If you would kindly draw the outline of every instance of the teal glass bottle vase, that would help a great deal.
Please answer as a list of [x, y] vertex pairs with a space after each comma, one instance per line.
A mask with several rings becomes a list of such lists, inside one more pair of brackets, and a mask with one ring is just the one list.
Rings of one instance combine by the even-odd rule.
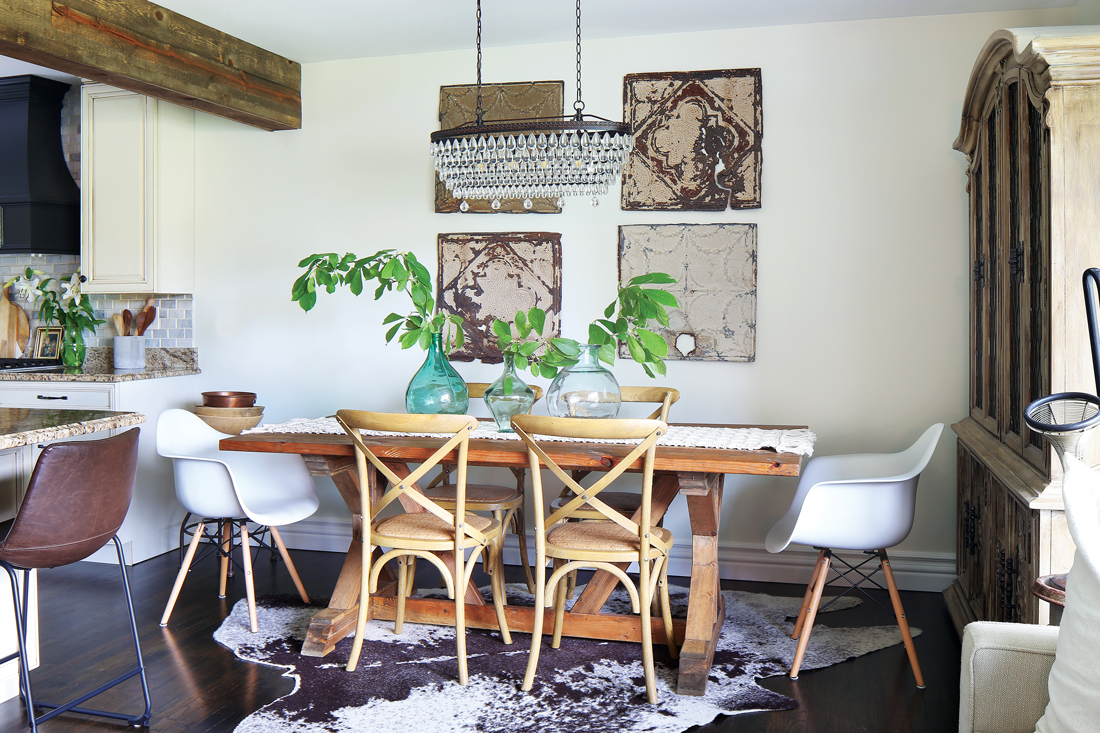
[[528, 413], [535, 402], [535, 391], [519, 377], [515, 369], [514, 356], [505, 356], [505, 368], [501, 376], [486, 389], [483, 398], [498, 427], [499, 432], [513, 432], [510, 422], [513, 415]]
[[450, 364], [443, 351], [441, 334], [435, 333], [432, 338], [424, 363], [409, 382], [406, 394], [406, 409], [409, 414], [466, 414], [469, 404], [468, 389], [463, 379]]
[[621, 402], [621, 390], [613, 374], [598, 362], [599, 345], [587, 344], [581, 346], [578, 363], [562, 370], [555, 378], [546, 393], [547, 410], [552, 417], [612, 418], [617, 416]]

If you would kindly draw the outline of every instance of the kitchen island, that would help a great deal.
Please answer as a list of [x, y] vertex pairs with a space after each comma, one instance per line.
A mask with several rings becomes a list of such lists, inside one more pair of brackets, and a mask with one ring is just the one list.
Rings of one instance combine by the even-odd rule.
[[[0, 407], [0, 492], [5, 510], [3, 520], [14, 517], [33, 466], [31, 458], [34, 447], [53, 441], [72, 439], [87, 435], [138, 425], [146, 421], [142, 413], [95, 410], [46, 409], [23, 407]], [[16, 650], [15, 626], [10, 584], [4, 581], [0, 586], [0, 658]], [[38, 665], [37, 571], [32, 572], [28, 608], [28, 653], [32, 667]], [[18, 695], [18, 661], [13, 660], [0, 667], [0, 702]]]
[[[179, 525], [186, 513], [176, 500], [171, 462], [156, 455], [155, 428], [160, 412], [172, 408], [188, 408], [201, 403], [197, 351], [192, 348], [150, 348], [146, 350], [146, 368], [138, 370], [114, 370], [113, 350], [106, 347], [90, 347], [81, 373], [27, 371], [23, 372], [0, 371], [0, 408], [63, 408], [67, 410], [103, 410], [136, 412], [148, 416], [139, 447], [138, 472], [130, 512], [118, 533], [128, 563], [133, 564], [175, 549], [179, 542]], [[23, 449], [22, 467], [16, 464], [20, 461], [0, 450], [0, 477], [10, 477], [10, 483], [21, 483], [15, 477], [21, 472], [24, 486], [39, 451], [40, 440]], [[0, 478], [0, 522], [14, 515], [11, 491]], [[108, 563], [116, 562], [113, 548], [106, 548], [89, 559]]]

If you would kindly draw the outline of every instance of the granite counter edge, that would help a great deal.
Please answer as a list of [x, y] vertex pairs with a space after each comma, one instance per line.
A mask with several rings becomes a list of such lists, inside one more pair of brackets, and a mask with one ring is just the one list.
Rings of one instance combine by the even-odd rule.
[[0, 450], [15, 448], [34, 443], [53, 441], [107, 430], [134, 426], [144, 423], [146, 419], [145, 415], [135, 412], [130, 412], [85, 421], [70, 425], [26, 431], [10, 435], [0, 436]]

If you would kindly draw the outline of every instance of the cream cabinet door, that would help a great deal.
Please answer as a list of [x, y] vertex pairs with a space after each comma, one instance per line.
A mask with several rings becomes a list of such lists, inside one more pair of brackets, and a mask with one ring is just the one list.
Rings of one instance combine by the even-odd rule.
[[189, 293], [194, 291], [194, 112], [156, 99], [101, 84], [84, 84], [82, 91], [81, 156], [82, 226], [81, 265], [86, 293]]

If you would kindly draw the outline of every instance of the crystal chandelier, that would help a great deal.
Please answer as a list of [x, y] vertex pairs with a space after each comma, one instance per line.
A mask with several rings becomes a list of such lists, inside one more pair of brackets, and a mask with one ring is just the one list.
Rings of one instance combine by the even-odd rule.
[[477, 0], [477, 97], [476, 120], [431, 134], [431, 151], [436, 174], [455, 198], [463, 199], [459, 209], [464, 212], [469, 210], [467, 199], [490, 199], [492, 209], [499, 209], [501, 199], [522, 199], [524, 208], [531, 209], [533, 198], [555, 198], [559, 207], [564, 205], [564, 196], [591, 196], [593, 206], [598, 205], [598, 196], [606, 194], [611, 182], [620, 176], [623, 163], [632, 147], [632, 133], [629, 125], [584, 113], [581, 89], [581, 17], [580, 0], [576, 0], [576, 71], [577, 93], [572, 116], [496, 121], [484, 124], [482, 100], [481, 3]]

